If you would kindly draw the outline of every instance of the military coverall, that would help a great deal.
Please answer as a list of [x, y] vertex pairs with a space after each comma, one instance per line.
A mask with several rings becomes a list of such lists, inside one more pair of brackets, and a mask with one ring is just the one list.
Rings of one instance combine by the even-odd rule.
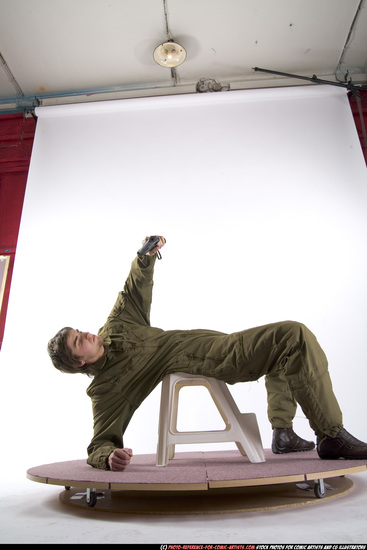
[[270, 324], [230, 334], [208, 330], [164, 330], [150, 326], [150, 312], [152, 296], [154, 266], [156, 259], [155, 255], [134, 258], [129, 275], [105, 324], [98, 333], [104, 340], [105, 353], [94, 365], [95, 370], [94, 379], [86, 390], [92, 401], [94, 421], [94, 435], [88, 449], [88, 463], [96, 468], [107, 469], [107, 458], [114, 449], [123, 447], [123, 435], [133, 414], [143, 401], [162, 380], [166, 374], [180, 371], [216, 378], [230, 384], [253, 381], [266, 374], [269, 397], [269, 417], [288, 426], [295, 411], [295, 400], [300, 404], [313, 429], [318, 436], [325, 434], [333, 437], [342, 427], [342, 414], [332, 389], [326, 357], [313, 334], [302, 324], [291, 321]]

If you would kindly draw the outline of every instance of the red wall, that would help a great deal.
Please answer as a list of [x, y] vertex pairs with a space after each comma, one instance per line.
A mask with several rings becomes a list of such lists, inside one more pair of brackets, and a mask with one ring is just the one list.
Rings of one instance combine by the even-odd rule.
[[[10, 255], [10, 263], [2, 310], [0, 314], [0, 349], [3, 340], [6, 312], [10, 289], [11, 277], [13, 268], [24, 196], [36, 124], [32, 117], [24, 118], [22, 114], [17, 114], [0, 115], [0, 255]], [[358, 103], [355, 96], [350, 95], [349, 99], [366, 162], [367, 164], [367, 146], [366, 139], [363, 134], [364, 130], [367, 126], [367, 100], [362, 100]], [[362, 112], [364, 123], [364, 128], [361, 120], [360, 111]], [[367, 99], [367, 90], [363, 90], [364, 95]]]
[[10, 255], [10, 261], [6, 287], [0, 317], [0, 349], [2, 344], [5, 324], [6, 312], [9, 297], [11, 277], [13, 268], [24, 196], [36, 124], [33, 118], [24, 118], [22, 114], [0, 115], [0, 255]]
[[[360, 140], [365, 160], [367, 165], [367, 139], [366, 135], [367, 129], [367, 90], [365, 87], [361, 92], [364, 98], [359, 100], [355, 95], [349, 94], [349, 99], [357, 130]], [[362, 112], [362, 118], [360, 117]]]

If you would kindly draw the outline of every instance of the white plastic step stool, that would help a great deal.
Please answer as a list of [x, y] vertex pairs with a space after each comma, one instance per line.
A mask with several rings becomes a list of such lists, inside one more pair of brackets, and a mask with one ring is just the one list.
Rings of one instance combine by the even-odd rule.
[[[263, 447], [255, 413], [241, 413], [238, 408], [225, 382], [199, 375], [193, 375], [179, 372], [165, 376], [162, 382], [156, 461], [156, 466], [164, 466], [174, 457], [175, 449], [175, 444], [187, 444], [225, 442], [235, 442], [241, 454], [246, 455], [250, 461], [254, 463], [265, 462]], [[225, 423], [225, 428], [221, 430], [181, 432], [177, 431], [178, 402], [179, 392], [183, 386], [204, 386], [208, 389], [215, 404]]]

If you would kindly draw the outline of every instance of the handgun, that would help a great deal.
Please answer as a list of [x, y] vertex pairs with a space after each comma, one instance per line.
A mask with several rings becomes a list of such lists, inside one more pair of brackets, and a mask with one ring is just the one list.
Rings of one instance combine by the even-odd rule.
[[[155, 236], [151, 236], [145, 243], [137, 252], [137, 255], [142, 256], [156, 247], [159, 241], [159, 237]], [[158, 250], [157, 255], [160, 260], [161, 256]]]

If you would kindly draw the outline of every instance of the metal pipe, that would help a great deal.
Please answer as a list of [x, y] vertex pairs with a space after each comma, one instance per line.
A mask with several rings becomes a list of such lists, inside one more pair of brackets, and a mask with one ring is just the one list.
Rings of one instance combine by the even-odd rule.
[[62, 92], [51, 94], [37, 95], [27, 96], [23, 95], [20, 97], [0, 98], [0, 104], [5, 103], [14, 103], [34, 101], [39, 103], [43, 99], [48, 99], [64, 97], [73, 97], [86, 95], [87, 96], [105, 93], [121, 92], [142, 89], [153, 89], [163, 87], [161, 83], [150, 83], [146, 84], [140, 84], [124, 86], [110, 87], [88, 90], [66, 92]]
[[[356, 25], [359, 16], [364, 3], [365, 3], [365, 0], [360, 0], [360, 2], [358, 6], [355, 14], [350, 28], [348, 34], [346, 41], [336, 69], [335, 72], [335, 76], [338, 81], [342, 82], [343, 80], [339, 79], [337, 75], [341, 70], [341, 66], [347, 49], [351, 40], [351, 37]], [[348, 73], [343, 77], [346, 78]]]

